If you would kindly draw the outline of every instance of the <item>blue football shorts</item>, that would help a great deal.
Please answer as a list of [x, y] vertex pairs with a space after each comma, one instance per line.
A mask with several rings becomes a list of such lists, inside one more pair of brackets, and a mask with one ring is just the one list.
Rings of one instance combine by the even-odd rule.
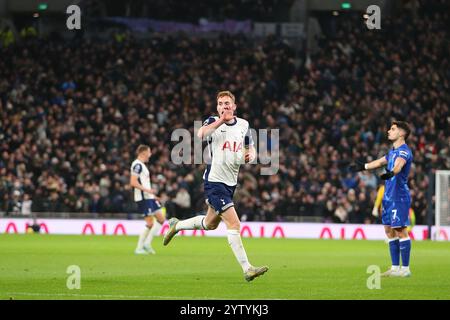
[[393, 228], [405, 227], [410, 224], [409, 220], [409, 216], [410, 202], [405, 202], [389, 201], [383, 200], [382, 203], [383, 208], [382, 213], [382, 221], [383, 225], [391, 226]]
[[204, 186], [205, 196], [207, 205], [211, 206], [215, 210], [217, 214], [221, 214], [229, 208], [234, 206], [233, 200], [233, 196], [235, 191], [236, 186], [229, 186], [223, 183], [215, 182], [211, 182], [205, 181]]

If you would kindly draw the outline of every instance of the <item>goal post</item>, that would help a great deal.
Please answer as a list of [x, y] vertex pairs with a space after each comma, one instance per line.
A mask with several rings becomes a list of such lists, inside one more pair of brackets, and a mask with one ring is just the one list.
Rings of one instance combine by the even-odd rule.
[[441, 226], [450, 226], [450, 170], [437, 170], [435, 180], [435, 240], [441, 240]]

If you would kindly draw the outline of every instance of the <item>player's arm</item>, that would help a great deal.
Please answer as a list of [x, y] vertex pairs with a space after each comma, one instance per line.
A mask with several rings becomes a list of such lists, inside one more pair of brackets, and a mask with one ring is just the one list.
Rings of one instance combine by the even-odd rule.
[[150, 194], [154, 194], [155, 192], [156, 191], [152, 189], [148, 189], [141, 185], [138, 180], [138, 176], [132, 174], [130, 178], [130, 186], [134, 188], [138, 189], [142, 191]]
[[364, 170], [371, 170], [380, 168], [386, 166], [388, 163], [385, 156], [383, 156], [383, 157], [365, 164], [364, 168], [366, 169]]
[[390, 170], [386, 170], [386, 172], [379, 177], [383, 180], [387, 180], [398, 174], [402, 169], [406, 163], [406, 160], [403, 158], [400, 157], [396, 158], [393, 169], [389, 171]]
[[244, 153], [245, 151], [245, 162], [247, 163], [251, 162], [255, 159], [256, 155], [256, 150], [254, 146], [253, 145], [249, 145], [251, 146], [245, 147]]
[[224, 122], [220, 117], [219, 119], [211, 123], [201, 127], [198, 131], [197, 133], [197, 137], [201, 139], [205, 138], [212, 134], [218, 127], [224, 123]]
[[381, 208], [383, 195], [384, 195], [384, 185], [383, 185], [379, 187], [374, 205], [372, 212], [372, 215], [376, 217], [378, 217], [379, 213], [379, 209]]
[[359, 161], [358, 160], [350, 165], [349, 167], [350, 171], [355, 172], [366, 170], [371, 170], [379, 168], [387, 165], [387, 161], [385, 157], [383, 155], [383, 157], [373, 161], [366, 163]]
[[209, 136], [220, 126], [224, 123], [228, 121], [233, 119], [233, 112], [231, 111], [226, 111], [221, 114], [221, 115], [219, 119], [214, 121], [213, 122], [208, 124], [207, 122], [198, 130], [197, 135], [198, 138], [202, 139]]
[[247, 130], [247, 132], [244, 139], [244, 157], [245, 163], [248, 163], [253, 161], [256, 157], [256, 148], [255, 150], [253, 139], [250, 130]]

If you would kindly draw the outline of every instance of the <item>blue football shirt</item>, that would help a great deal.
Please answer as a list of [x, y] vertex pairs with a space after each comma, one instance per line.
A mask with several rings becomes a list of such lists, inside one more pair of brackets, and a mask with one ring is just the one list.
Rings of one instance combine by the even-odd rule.
[[411, 198], [410, 193], [408, 186], [408, 177], [410, 170], [413, 158], [412, 153], [409, 147], [405, 144], [404, 144], [395, 149], [393, 147], [385, 157], [388, 162], [387, 167], [389, 171], [393, 170], [395, 164], [395, 160], [399, 157], [405, 159], [406, 163], [398, 174], [393, 177], [385, 182], [385, 190], [383, 200], [387, 201], [404, 202], [411, 202]]

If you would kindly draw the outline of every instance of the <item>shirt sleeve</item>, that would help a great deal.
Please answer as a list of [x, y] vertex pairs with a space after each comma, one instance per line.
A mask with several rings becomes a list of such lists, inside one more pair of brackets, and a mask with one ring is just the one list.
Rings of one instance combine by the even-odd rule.
[[399, 151], [399, 153], [398, 157], [402, 158], [407, 161], [409, 160], [411, 156], [411, 152], [410, 151], [406, 149], [403, 149]]
[[203, 123], [203, 126], [206, 126], [216, 121], [216, 119], [212, 116], [208, 117]]
[[142, 170], [142, 165], [138, 163], [136, 164], [132, 167], [131, 174], [135, 176], [139, 176], [141, 174]]

